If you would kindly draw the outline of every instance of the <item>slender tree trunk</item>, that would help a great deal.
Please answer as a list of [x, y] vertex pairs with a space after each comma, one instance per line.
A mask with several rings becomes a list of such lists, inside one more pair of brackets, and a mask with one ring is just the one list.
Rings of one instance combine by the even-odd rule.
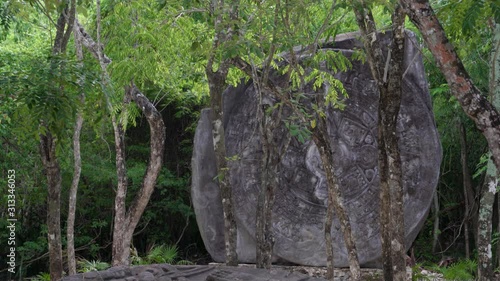
[[327, 253], [327, 274], [326, 279], [334, 281], [334, 275], [333, 252], [333, 246], [331, 233], [334, 209], [340, 222], [341, 228], [348, 253], [349, 266], [350, 266], [351, 280], [361, 280], [361, 272], [354, 238], [352, 232], [350, 221], [345, 208], [341, 191], [334, 173], [332, 149], [330, 144], [325, 120], [321, 117], [319, 117], [317, 128], [314, 132], [313, 137], [314, 141], [318, 148], [327, 179], [328, 193], [328, 201], [327, 214], [325, 220], [325, 237]]
[[273, 116], [266, 115], [266, 108], [273, 105], [267, 105], [263, 103], [262, 81], [257, 72], [255, 65], [252, 65], [254, 85], [257, 89], [259, 101], [257, 111], [257, 119], [259, 123], [259, 130], [262, 149], [261, 180], [261, 185], [257, 205], [256, 228], [256, 267], [270, 269], [272, 264], [272, 257], [274, 240], [274, 236], [272, 232], [272, 209], [274, 202], [274, 193], [275, 189], [279, 184], [279, 175], [277, 172], [279, 161], [273, 132], [276, 127], [275, 123], [280, 121], [273, 121]]
[[225, 136], [223, 123], [222, 98], [222, 94], [226, 87], [225, 80], [227, 76], [227, 69], [223, 70], [219, 65], [219, 70], [214, 73], [211, 69], [207, 69], [207, 75], [209, 82], [209, 86], [211, 98], [211, 114], [212, 124], [213, 142], [216, 158], [217, 172], [218, 170], [217, 180], [221, 193], [222, 202], [224, 215], [226, 264], [232, 266], [237, 266], [238, 260], [236, 250], [237, 228], [235, 220], [233, 206], [232, 191], [229, 180], [229, 171], [227, 165], [225, 143]]
[[[383, 268], [384, 276], [384, 280], [389, 281], [393, 281], [393, 270], [391, 250], [391, 235], [390, 224], [391, 212], [390, 191], [387, 179], [386, 171], [388, 170], [387, 155], [385, 148], [385, 140], [383, 133], [380, 110], [383, 106], [379, 103], [378, 132], [378, 163], [380, 182], [380, 216], [382, 255]], [[364, 1], [353, 1], [356, 20], [361, 32], [365, 50], [372, 75], [376, 81], [381, 95], [383, 87], [382, 80], [383, 75], [380, 68], [383, 64], [383, 57], [382, 50], [376, 36], [377, 32], [374, 19], [371, 11], [367, 9]], [[369, 39], [374, 36], [375, 40]]]
[[270, 269], [272, 264], [272, 257], [274, 242], [274, 235], [272, 231], [272, 208], [274, 204], [274, 191], [279, 182], [279, 174], [277, 173], [278, 165], [276, 159], [278, 158], [274, 143], [272, 143], [273, 139], [273, 135], [268, 122], [272, 122], [270, 116], [260, 116], [264, 118], [264, 120], [260, 122], [262, 127], [261, 136], [263, 154], [261, 178], [261, 188], [259, 195], [257, 207], [256, 228], [256, 242], [257, 246], [256, 257], [256, 267]]
[[161, 115], [145, 95], [144, 96], [132, 82], [131, 85], [125, 88], [125, 94], [128, 100], [134, 101], [141, 110], [148, 122], [150, 129], [150, 155], [147, 168], [142, 182], [141, 187], [130, 206], [126, 215], [126, 226], [123, 245], [128, 245], [129, 250], [132, 242], [134, 231], [149, 201], [154, 189], [163, 164], [164, 150], [166, 135], [166, 129]]
[[470, 205], [468, 193], [468, 190], [472, 189], [472, 184], [470, 175], [469, 170], [467, 164], [467, 144], [466, 133], [464, 124], [461, 121], [459, 125], [461, 136], [460, 140], [461, 146], [461, 156], [462, 168], [463, 180], [464, 200], [465, 204], [464, 217], [464, 228], [465, 250], [465, 255], [466, 259], [470, 259], [469, 233], [469, 225]]
[[[67, 250], [68, 270], [68, 274], [72, 275], [76, 274], [76, 261], [75, 256], [74, 233], [74, 228], [78, 187], [81, 171], [80, 137], [80, 135], [83, 123], [83, 113], [81, 108], [77, 113], [73, 137], [74, 172], [71, 187], [69, 193], [68, 209], [67, 228]], [[77, 25], [73, 26], [74, 30], [73, 35], [74, 35], [76, 54], [81, 67], [83, 63], [83, 53], [81, 39], [79, 36], [80, 34], [77, 30]], [[83, 106], [85, 99], [85, 95], [83, 91], [80, 95], [81, 106]], [[78, 84], [83, 87], [84, 80], [79, 80]]]
[[495, 166], [489, 161], [486, 174], [485, 183], [483, 187], [483, 191], [480, 202], [479, 217], [479, 223], [477, 247], [478, 251], [478, 280], [489, 280], [493, 277], [492, 260], [491, 236], [492, 230], [492, 219], [493, 207], [496, 191], [497, 193], [498, 180], [495, 173]]
[[388, 170], [387, 155], [385, 149], [385, 143], [379, 117], [378, 132], [378, 148], [379, 152], [378, 159], [378, 163], [380, 182], [380, 213], [381, 235], [382, 255], [384, 278], [383, 280], [392, 281], [394, 272], [392, 261], [392, 253], [390, 245], [392, 234], [390, 227], [391, 211], [390, 189], [387, 180], [387, 175], [384, 171]]
[[403, 196], [401, 162], [396, 128], [401, 98], [404, 49], [404, 27], [405, 13], [401, 6], [397, 4], [392, 17], [392, 42], [388, 52], [387, 61], [383, 59], [382, 49], [377, 38], [377, 30], [373, 16], [364, 0], [354, 1], [354, 10], [357, 22], [362, 34], [365, 49], [372, 74], [377, 83], [380, 95], [378, 115], [379, 174], [380, 180], [380, 201], [381, 207], [380, 212], [382, 251], [384, 277], [385, 281], [406, 279], [404, 219], [404, 200]]
[[[116, 116], [113, 112], [111, 116], [115, 140], [115, 144], [117, 176], [117, 185], [114, 208], [115, 214], [113, 224], [112, 265], [128, 265], [130, 253], [131, 239], [127, 239], [127, 232], [130, 228], [127, 218], [126, 207], [127, 182], [125, 154], [125, 137], [122, 125], [122, 120], [117, 120]], [[103, 86], [103, 90], [108, 109], [111, 111], [112, 107], [109, 95], [112, 89], [109, 75], [107, 71], [107, 65], [112, 62], [103, 52], [103, 47], [100, 42], [101, 34], [100, 36], [101, 29], [100, 0], [96, 0], [97, 41], [94, 41], [81, 25], [76, 21], [81, 38], [83, 38], [82, 43], [87, 49], [98, 61], [102, 70]], [[124, 104], [128, 102], [126, 95], [124, 98]]]
[[[120, 183], [118, 187], [117, 194], [115, 198], [115, 226], [113, 236], [113, 265], [128, 265], [133, 236], [135, 230], [154, 190], [157, 179], [161, 171], [163, 161], [165, 138], [166, 140], [165, 126], [161, 115], [154, 106], [139, 90], [132, 82], [130, 86], [125, 87], [125, 103], [133, 100], [142, 111], [148, 121], [150, 129], [150, 155], [147, 168], [140, 189], [136, 195], [128, 210], [125, 205], [126, 191], [126, 183], [121, 184], [125, 188], [120, 190]], [[120, 174], [122, 172], [126, 172], [125, 166], [124, 150], [120, 149], [125, 145], [124, 138], [120, 136], [120, 140], [115, 140], [121, 144], [117, 146], [117, 166], [122, 163], [123, 167], [117, 169], [119, 175], [119, 179], [126, 179], [126, 175]], [[118, 127], [119, 132], [115, 135], [124, 136], [123, 131], [120, 124]], [[119, 160], [118, 155], [121, 155]]]
[[[123, 120], [116, 120], [116, 116], [112, 114], [112, 122], [115, 138], [116, 161], [118, 184], [115, 197], [115, 213], [113, 230], [112, 265], [128, 265], [133, 234], [136, 227], [153, 191], [155, 182], [159, 173], [161, 166], [159, 163], [159, 155], [164, 153], [159, 153], [159, 143], [164, 143], [164, 137], [165, 129], [159, 129], [160, 125], [160, 121], [156, 120], [158, 116], [150, 106], [151, 105], [144, 95], [140, 94], [139, 90], [132, 84], [128, 89], [125, 95], [123, 104], [127, 104], [132, 100], [136, 102], [143, 111], [147, 118], [151, 129], [151, 152], [149, 164], [143, 182], [142, 187], [127, 212], [125, 201], [127, 192], [127, 181], [125, 161], [125, 147], [124, 132], [122, 126]], [[97, 1], [97, 41], [96, 43], [77, 21], [78, 31], [82, 34], [84, 46], [98, 59], [103, 72], [104, 90], [106, 99], [109, 109], [111, 109], [109, 94], [111, 88], [109, 75], [107, 71], [107, 65], [112, 62], [102, 51], [102, 47], [100, 43], [100, 0]]]
[[126, 172], [125, 149], [125, 134], [122, 126], [122, 122], [118, 122], [112, 113], [112, 123], [114, 132], [115, 140], [116, 165], [118, 182], [116, 191], [114, 208], [115, 214], [113, 225], [112, 263], [113, 266], [122, 265], [129, 265], [130, 245], [130, 241], [125, 240], [125, 234], [128, 228], [126, 217], [126, 198], [128, 183]]
[[[497, 192], [497, 231], [500, 232], [500, 192]], [[497, 242], [496, 256], [497, 262], [496, 260], [495, 268], [496, 268], [500, 267], [500, 243]]]
[[61, 226], [60, 221], [60, 205], [61, 183], [62, 181], [60, 167], [56, 155], [56, 141], [47, 128], [47, 133], [40, 136], [40, 152], [47, 177], [48, 189], [48, 199], [47, 220], [49, 256], [50, 275], [52, 280], [58, 280], [62, 278], [63, 269], [62, 264]]
[[[268, 82], [271, 64], [276, 52], [276, 47], [277, 29], [279, 18], [279, 12], [281, 8], [279, 0], [274, 7], [274, 28], [272, 38], [272, 42], [266, 60], [263, 64], [262, 68], [259, 72], [255, 63], [251, 63], [252, 76], [258, 95], [257, 119], [259, 124], [259, 131], [263, 154], [262, 153], [261, 176], [261, 187], [257, 204], [256, 227], [256, 267], [270, 269], [272, 265], [273, 250], [274, 244], [274, 235], [272, 227], [272, 213], [275, 197], [275, 190], [280, 184], [280, 160], [285, 151], [279, 151], [277, 145], [274, 140], [275, 136], [274, 132], [281, 122], [282, 106], [279, 106], [279, 110], [275, 109], [273, 104], [264, 104], [264, 95], [263, 91], [264, 85]], [[273, 108], [270, 113], [266, 113], [268, 108]], [[285, 150], [287, 146], [289, 144], [285, 144]]]
[[[80, 137], [80, 135], [83, 123], [83, 115], [81, 111], [77, 115], [77, 119], [75, 125], [73, 137], [74, 171], [73, 178], [71, 186], [69, 193], [68, 209], [67, 228], [67, 250], [68, 270], [68, 274], [72, 275], [76, 274], [75, 245], [74, 244], [74, 228], [76, 211], [77, 195], [78, 188], [81, 171]], [[82, 103], [84, 98], [82, 97]]]
[[[334, 212], [335, 208], [334, 207], [335, 198], [331, 188], [329, 187], [333, 184], [329, 182], [337, 179], [331, 177], [332, 172], [326, 173], [328, 184], [328, 203], [326, 212], [325, 217], [324, 229], [326, 253], [327, 261], [326, 265], [327, 267], [326, 279], [334, 281], [335, 264], [334, 263], [334, 253], [332, 235], [331, 233], [332, 231]], [[329, 170], [334, 168], [327, 162], [328, 160], [325, 156], [326, 152], [324, 148], [319, 149], [323, 165], [325, 171]], [[354, 264], [354, 269], [356, 272], [356, 265]]]
[[[217, 70], [214, 70], [214, 61], [221, 44], [228, 42], [232, 40], [238, 18], [239, 0], [232, 0], [230, 11], [227, 11], [224, 0], [212, 0], [212, 6], [216, 15], [214, 23], [215, 33], [211, 53], [206, 68], [206, 73], [209, 85], [212, 124], [213, 142], [216, 160], [216, 164], [218, 173], [217, 178], [217, 182], [221, 191], [221, 195], [224, 217], [225, 252], [226, 256], [226, 264], [230, 266], [236, 266], [238, 263], [238, 258], [236, 250], [237, 246], [237, 227], [234, 214], [233, 205], [232, 191], [229, 180], [229, 171], [227, 166], [223, 117], [223, 93], [227, 86], [226, 81], [230, 65], [229, 60], [225, 60], [219, 63]], [[229, 22], [223, 22], [223, 17], [225, 13], [229, 13]]]
[[404, 212], [404, 194], [402, 178], [402, 168], [400, 152], [398, 144], [397, 121], [400, 109], [401, 97], [402, 92], [404, 51], [405, 37], [404, 25], [406, 14], [400, 5], [396, 4], [395, 10], [392, 17], [392, 47], [389, 51], [389, 68], [387, 80], [387, 93], [380, 93], [381, 101], [379, 104], [379, 119], [382, 119], [383, 124], [386, 149], [388, 156], [388, 183], [390, 187], [391, 205], [391, 220], [392, 238], [391, 242], [392, 258], [392, 262], [394, 270], [394, 280], [402, 281], [406, 280], [406, 258], [405, 235]]
[[[62, 260], [61, 225], [60, 220], [60, 198], [62, 186], [61, 170], [58, 161], [56, 153], [57, 137], [53, 135], [47, 125], [42, 122], [40, 125], [46, 127], [46, 132], [40, 135], [40, 154], [43, 165], [46, 172], [48, 187], [48, 193], [47, 202], [48, 206], [47, 215], [47, 228], [49, 255], [49, 268], [51, 280], [58, 280], [62, 278], [63, 271]], [[59, 16], [56, 25], [56, 34], [52, 49], [52, 54], [54, 57], [64, 54], [68, 43], [74, 21], [76, 5], [76, 0], [73, 0], [63, 8], [63, 12]], [[52, 76], [57, 71], [64, 71], [58, 70], [56, 64], [52, 64]], [[65, 91], [61, 85], [58, 90]]]
[[439, 236], [440, 232], [439, 225], [439, 195], [437, 190], [436, 188], [433, 198], [433, 212], [434, 220], [433, 233], [432, 252], [435, 253], [437, 252], [437, 246], [439, 242]]
[[[482, 196], [480, 201], [479, 212], [479, 226], [477, 246], [478, 250], [478, 276], [479, 280], [490, 280], [493, 278], [492, 247], [491, 242], [493, 207], [496, 193], [498, 192], [499, 185], [498, 181], [500, 176], [498, 165], [495, 166], [490, 148], [488, 155], [488, 160]], [[491, 56], [490, 75], [490, 85], [489, 90], [493, 105], [500, 109], [500, 60], [499, 56], [500, 52], [500, 24], [496, 22], [494, 31], [493, 48]]]

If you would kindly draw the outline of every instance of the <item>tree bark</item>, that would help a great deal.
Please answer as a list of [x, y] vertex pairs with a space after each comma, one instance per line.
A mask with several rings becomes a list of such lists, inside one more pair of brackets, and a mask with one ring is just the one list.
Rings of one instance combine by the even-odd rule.
[[397, 120], [400, 106], [403, 74], [404, 38], [404, 28], [405, 12], [397, 3], [392, 18], [392, 41], [388, 51], [387, 61], [385, 61], [377, 35], [377, 30], [373, 16], [364, 0], [354, 1], [354, 9], [356, 20], [361, 31], [363, 41], [372, 75], [377, 83], [380, 95], [378, 115], [378, 136], [380, 191], [380, 201], [381, 207], [380, 211], [382, 252], [384, 275], [384, 280], [406, 280], [406, 274], [404, 232], [404, 203], [402, 181], [401, 161], [396, 130]]
[[258, 89], [257, 90], [259, 101], [257, 111], [257, 119], [259, 123], [259, 130], [262, 149], [261, 177], [260, 190], [257, 204], [256, 227], [256, 267], [270, 269], [272, 264], [272, 256], [274, 240], [274, 236], [272, 232], [272, 209], [274, 202], [274, 193], [275, 189], [279, 184], [279, 175], [277, 172], [279, 159], [274, 140], [274, 136], [273, 132], [279, 120], [272, 121], [273, 117], [266, 114], [266, 108], [273, 105], [267, 105], [263, 103], [262, 78], [257, 73], [256, 66], [252, 64], [254, 86]]
[[493, 203], [494, 205], [495, 196], [498, 184], [498, 180], [495, 173], [495, 166], [490, 162], [489, 162], [486, 174], [485, 183], [483, 187], [483, 191], [480, 202], [479, 217], [479, 223], [477, 247], [478, 253], [478, 280], [491, 280], [493, 276], [492, 259], [492, 247], [491, 243], [492, 223]]
[[62, 260], [61, 227], [60, 222], [60, 198], [62, 181], [60, 168], [56, 154], [56, 140], [47, 129], [46, 135], [40, 135], [40, 152], [43, 165], [46, 173], [48, 186], [48, 195], [47, 199], [48, 203], [47, 216], [47, 228], [49, 255], [49, 267], [51, 280], [61, 280], [63, 271]]
[[229, 12], [226, 10], [224, 0], [213, 0], [212, 5], [216, 15], [214, 23], [215, 34], [211, 51], [206, 68], [206, 73], [209, 85], [212, 124], [213, 142], [216, 160], [216, 164], [218, 173], [217, 177], [217, 182], [221, 191], [221, 195], [224, 217], [225, 252], [226, 256], [226, 264], [230, 266], [236, 266], [238, 263], [238, 258], [236, 250], [237, 244], [237, 227], [234, 215], [233, 204], [232, 191], [229, 180], [229, 171], [227, 166], [223, 117], [223, 93], [227, 86], [226, 80], [230, 65], [227, 59], [219, 63], [217, 70], [214, 70], [214, 61], [221, 44], [228, 42], [232, 40], [238, 15], [239, 1], [233, 0], [229, 14], [229, 22], [223, 22], [223, 14]]
[[132, 81], [130, 86], [125, 86], [125, 94], [129, 100], [134, 101], [144, 114], [148, 122], [150, 129], [150, 155], [147, 168], [140, 188], [129, 208], [126, 215], [126, 224], [123, 246], [128, 245], [128, 249], [130, 249], [134, 231], [147, 205], [155, 187], [157, 179], [161, 171], [163, 161], [166, 133], [165, 126], [161, 115], [147, 97], [142, 94]]
[[469, 231], [470, 206], [469, 198], [468, 194], [468, 190], [472, 189], [472, 184], [470, 175], [469, 170], [467, 164], [467, 144], [466, 133], [464, 124], [461, 121], [459, 125], [461, 136], [460, 140], [461, 146], [461, 156], [463, 180], [464, 202], [465, 206], [464, 215], [464, 229], [465, 251], [465, 255], [466, 259], [470, 259]]
[[[500, 230], [500, 192], [497, 192], [497, 229]], [[496, 260], [495, 268], [496, 268], [500, 267], [500, 243], [497, 243], [496, 256], [497, 262]]]
[[80, 176], [81, 174], [81, 165], [80, 142], [80, 135], [83, 123], [83, 117], [82, 112], [78, 112], [77, 119], [75, 125], [73, 137], [74, 171], [73, 178], [69, 193], [68, 209], [67, 228], [67, 250], [68, 270], [68, 274], [72, 275], [76, 274], [75, 245], [74, 244], [74, 228], [76, 212], [77, 195]]
[[[76, 211], [77, 195], [78, 188], [81, 172], [80, 135], [83, 123], [83, 114], [82, 109], [78, 109], [73, 136], [74, 173], [72, 182], [69, 193], [67, 226], [67, 250], [68, 274], [72, 275], [76, 274], [76, 261], [75, 256], [74, 233], [74, 227]], [[73, 33], [75, 42], [76, 55], [81, 67], [83, 63], [83, 52], [80, 34], [76, 29], [76, 25], [73, 25], [74, 31]], [[85, 94], [82, 89], [80, 96], [81, 106], [83, 106], [85, 99]], [[83, 89], [83, 80], [77, 82]]]
[[[387, 170], [387, 155], [385, 149], [385, 140], [382, 129], [380, 109], [383, 106], [379, 104], [378, 131], [378, 148], [379, 152], [378, 159], [378, 163], [380, 182], [380, 215], [382, 255], [383, 268], [384, 276], [384, 280], [389, 281], [393, 281], [393, 271], [392, 258], [390, 244], [391, 239], [390, 222], [391, 212], [390, 203], [390, 190], [388, 185], [386, 172]], [[381, 48], [376, 36], [377, 32], [374, 19], [370, 10], [366, 9], [366, 4], [362, 1], [354, 1], [354, 9], [356, 20], [361, 32], [365, 50], [372, 75], [377, 83], [380, 94], [382, 91], [382, 79], [383, 75], [380, 69], [383, 64], [383, 56]], [[370, 34], [374, 39], [376, 40], [370, 40]]]
[[[116, 162], [117, 174], [117, 185], [114, 208], [115, 214], [113, 224], [112, 266], [123, 265], [129, 265], [130, 248], [132, 240], [128, 234], [129, 231], [133, 232], [135, 227], [130, 230], [129, 222], [126, 210], [126, 197], [128, 185], [128, 181], [126, 173], [125, 146], [125, 134], [122, 125], [124, 120], [117, 120], [115, 114], [111, 112], [111, 117], [115, 141]], [[108, 91], [112, 88], [107, 68], [111, 61], [103, 52], [103, 47], [100, 41], [101, 35], [100, 36], [101, 28], [100, 0], [96, 0], [97, 41], [94, 41], [76, 19], [77, 29], [81, 36], [83, 44], [86, 48], [98, 61], [101, 67], [103, 83], [103, 90], [108, 110], [112, 111], [112, 106]], [[125, 94], [123, 104], [127, 104], [131, 99]]]
[[[491, 280], [493, 277], [492, 249], [491, 241], [493, 209], [496, 193], [498, 192], [499, 185], [498, 180], [500, 176], [498, 163], [495, 167], [493, 160], [491, 146], [489, 154], [482, 196], [480, 202], [478, 224], [479, 222], [477, 247], [478, 249], [478, 276], [479, 280]], [[493, 105], [500, 109], [500, 87], [499, 83], [500, 73], [500, 61], [499, 56], [500, 52], [500, 23], [495, 23], [493, 43], [493, 48], [491, 56], [490, 75], [490, 84], [489, 90]]]
[[[261, 184], [257, 206], [256, 227], [256, 242], [257, 246], [256, 257], [256, 267], [270, 269], [272, 262], [272, 256], [274, 241], [274, 236], [272, 232], [272, 208], [274, 204], [274, 192], [279, 180], [279, 174], [275, 172], [278, 166], [276, 162], [277, 153], [274, 147], [272, 130], [270, 128], [269, 122], [272, 122], [269, 116], [265, 117], [264, 109], [260, 109], [259, 123], [261, 138], [263, 154], [261, 168]], [[262, 108], [262, 104], [259, 106]]]
[[[326, 279], [334, 281], [333, 246], [331, 232], [334, 210], [340, 222], [341, 228], [348, 253], [348, 257], [351, 276], [351, 280], [361, 280], [361, 272], [354, 238], [352, 232], [350, 221], [345, 208], [342, 195], [333, 168], [333, 157], [332, 150], [328, 135], [326, 123], [323, 117], [318, 116], [317, 127], [313, 134], [313, 140], [318, 148], [327, 180], [328, 192], [328, 201], [327, 212], [325, 220], [325, 237], [327, 253], [327, 274]], [[323, 101], [321, 107], [325, 108]]]
[[114, 208], [115, 215], [113, 223], [113, 233], [112, 256], [112, 266], [123, 265], [129, 265], [130, 245], [126, 240], [125, 235], [127, 230], [126, 209], [126, 197], [128, 185], [128, 181], [126, 173], [125, 146], [125, 135], [121, 121], [117, 121], [113, 113], [112, 116], [112, 121], [115, 140], [115, 157], [117, 172], [117, 185]]
[[[140, 189], [136, 195], [128, 210], [125, 205], [126, 193], [126, 183], [119, 183], [115, 200], [115, 224], [113, 236], [113, 265], [129, 265], [130, 250], [135, 229], [145, 209], [154, 190], [157, 179], [161, 171], [163, 161], [165, 138], [166, 140], [165, 126], [161, 115], [154, 106], [139, 90], [133, 83], [125, 87], [125, 103], [133, 100], [142, 111], [148, 121], [150, 129], [150, 155], [147, 168]], [[123, 129], [119, 123], [118, 131], [114, 136], [120, 136], [120, 140], [116, 140], [120, 145], [116, 145], [117, 151], [117, 172], [119, 173], [119, 179], [126, 179], [126, 175], [120, 173], [126, 172], [125, 165]], [[121, 168], [118, 164], [123, 165]]]
[[386, 150], [388, 155], [388, 183], [390, 187], [391, 207], [391, 220], [392, 238], [391, 242], [392, 260], [394, 271], [394, 280], [406, 280], [406, 258], [405, 235], [404, 210], [404, 195], [402, 177], [402, 168], [400, 152], [398, 144], [397, 123], [400, 107], [402, 90], [403, 76], [404, 71], [403, 67], [405, 36], [404, 25], [406, 14], [400, 5], [396, 4], [395, 10], [392, 17], [392, 47], [389, 51], [390, 61], [388, 57], [390, 67], [388, 72], [386, 93], [380, 93], [381, 97], [381, 101], [379, 104], [379, 119], [383, 121]]
[[[262, 149], [261, 180], [260, 190], [257, 204], [256, 227], [256, 267], [270, 269], [272, 265], [274, 238], [272, 218], [272, 213], [275, 197], [275, 190], [280, 184], [280, 161], [281, 157], [285, 152], [288, 142], [284, 148], [279, 148], [275, 142], [275, 130], [281, 122], [282, 106], [280, 105], [277, 111], [274, 104], [265, 104], [263, 89], [269, 78], [269, 74], [271, 69], [271, 63], [274, 58], [276, 51], [277, 29], [279, 18], [279, 12], [281, 8], [279, 0], [274, 7], [274, 28], [272, 36], [272, 43], [267, 54], [267, 58], [263, 64], [262, 69], [258, 70], [256, 65], [252, 60], [252, 78], [254, 82], [254, 86], [257, 90], [259, 101], [257, 111], [257, 118], [259, 126], [259, 130]], [[272, 108], [271, 112], [267, 112], [268, 108]]]
[[[58, 280], [62, 278], [63, 271], [62, 260], [61, 225], [60, 220], [60, 198], [62, 186], [61, 170], [58, 161], [56, 153], [57, 139], [50, 131], [49, 126], [43, 122], [39, 125], [45, 128], [45, 132], [40, 135], [40, 154], [43, 165], [46, 172], [48, 187], [48, 193], [47, 202], [48, 206], [47, 215], [47, 228], [49, 255], [49, 268], [51, 280]], [[56, 34], [52, 48], [52, 54], [54, 57], [65, 53], [68, 42], [72, 29], [76, 7], [76, 0], [73, 0], [65, 6], [56, 23]], [[56, 64], [52, 64], [53, 72], [57, 71], [55, 68]], [[60, 91], [65, 90], [60, 85]]]
[[[155, 120], [158, 118], [156, 109], [150, 108], [152, 105], [147, 99], [133, 84], [127, 88], [123, 104], [127, 104], [131, 100], [136, 102], [146, 116], [151, 129], [151, 152], [148, 167], [140, 190], [127, 212], [125, 201], [127, 192], [127, 181], [125, 161], [125, 148], [124, 131], [122, 126], [123, 120], [117, 120], [114, 114], [111, 115], [115, 139], [116, 161], [118, 183], [115, 198], [115, 213], [113, 231], [112, 260], [112, 265], [128, 265], [133, 234], [136, 227], [154, 189], [154, 185], [161, 169], [161, 164], [159, 164], [159, 156], [164, 154], [159, 152], [159, 142], [164, 144], [165, 138], [165, 129], [162, 121]], [[107, 104], [110, 111], [112, 106], [106, 88], [111, 87], [109, 75], [107, 71], [107, 65], [112, 62], [102, 51], [102, 46], [100, 42], [100, 1], [98, 0], [97, 9], [98, 25], [98, 33], [97, 42], [96, 43], [77, 21], [78, 31], [82, 34], [83, 44], [99, 62], [103, 73], [104, 89]], [[159, 129], [162, 125], [164, 129]]]
[[218, 174], [217, 177], [217, 182], [221, 191], [222, 202], [224, 217], [224, 226], [226, 261], [226, 265], [235, 266], [238, 264], [238, 260], [236, 251], [237, 233], [237, 228], [235, 220], [233, 206], [232, 191], [229, 180], [229, 171], [227, 165], [225, 143], [225, 135], [223, 123], [222, 98], [222, 94], [226, 87], [225, 80], [227, 76], [227, 70], [221, 69], [221, 64], [218, 71], [214, 73], [211, 69], [207, 69], [207, 77], [209, 81], [209, 87], [210, 91], [212, 128], [214, 149], [216, 157], [216, 162]]
[[437, 245], [439, 242], [439, 236], [440, 232], [439, 225], [439, 195], [437, 190], [436, 188], [433, 198], [433, 216], [434, 218], [433, 233], [432, 252], [435, 253], [437, 252]]
[[426, 44], [433, 55], [441, 71], [444, 75], [450, 87], [451, 92], [457, 99], [464, 111], [486, 138], [492, 156], [492, 160], [496, 167], [500, 167], [500, 124], [500, 116], [497, 109], [480, 92], [470, 78], [454, 48], [447, 38], [445, 33], [428, 0], [421, 0], [417, 1], [407, 0], [400, 0], [400, 2], [407, 11], [411, 20], [420, 31]]

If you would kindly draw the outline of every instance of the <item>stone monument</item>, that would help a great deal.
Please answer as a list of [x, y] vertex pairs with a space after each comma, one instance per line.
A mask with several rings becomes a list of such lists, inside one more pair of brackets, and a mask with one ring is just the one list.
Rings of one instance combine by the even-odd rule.
[[[327, 114], [327, 123], [335, 160], [334, 167], [346, 205], [358, 251], [359, 262], [366, 267], [380, 266], [381, 248], [379, 222], [379, 191], [377, 131], [378, 90], [367, 65], [353, 59], [351, 71], [334, 74], [343, 83], [349, 97], [344, 100], [345, 110], [330, 110]], [[280, 163], [280, 184], [275, 192], [276, 198], [273, 210], [273, 230], [275, 235], [274, 260], [304, 265], [326, 266], [325, 240], [323, 231], [327, 197], [326, 180], [316, 146], [311, 142], [301, 143], [293, 138]], [[422, 62], [413, 33], [407, 33], [405, 48], [403, 93], [398, 121], [399, 144], [402, 160], [405, 209], [404, 213], [406, 247], [410, 246], [420, 230], [426, 218], [438, 180], [441, 157], [441, 148], [433, 116], [432, 107]], [[235, 215], [238, 227], [238, 254], [241, 262], [250, 263], [255, 262], [255, 232], [256, 210], [260, 178], [261, 149], [256, 117], [257, 98], [251, 81], [238, 86], [228, 88], [224, 95], [224, 120], [227, 157], [238, 156], [229, 162], [230, 180], [233, 190]], [[222, 208], [218, 186], [213, 180], [216, 174], [209, 110], [203, 110], [196, 132], [192, 162], [192, 198], [199, 228], [207, 250], [215, 261], [224, 262], [224, 238]], [[323, 44], [319, 51], [330, 50], [339, 51], [348, 57], [362, 46], [355, 33], [338, 36], [334, 42]], [[332, 234], [334, 242], [334, 264], [338, 267], [348, 266], [347, 254], [338, 220], [334, 218]], [[276, 75], [270, 78], [277, 84], [289, 83]], [[390, 39], [386, 33], [382, 38], [382, 46], [388, 46]], [[283, 126], [278, 129], [284, 137], [287, 133], [287, 129]]]

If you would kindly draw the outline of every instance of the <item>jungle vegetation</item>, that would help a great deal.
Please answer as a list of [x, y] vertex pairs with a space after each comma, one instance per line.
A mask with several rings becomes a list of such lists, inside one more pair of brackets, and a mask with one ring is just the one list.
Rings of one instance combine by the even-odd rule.
[[[324, 0], [223, 1], [174, 0], [63, 0], [0, 0], [0, 13], [0, 207], [0, 279], [20, 280], [31, 277], [57, 280], [64, 274], [99, 269], [123, 263], [140, 264], [158, 262], [206, 263], [210, 261], [199, 235], [190, 198], [190, 165], [194, 131], [200, 110], [205, 107], [220, 108], [222, 91], [229, 85], [236, 85], [243, 79], [254, 79], [262, 89], [270, 87], [267, 76], [279, 54], [300, 46], [311, 46], [345, 32], [360, 31], [366, 33], [393, 30], [397, 24], [416, 33], [420, 44], [433, 103], [434, 114], [443, 149], [440, 179], [428, 219], [408, 254], [420, 266], [440, 271], [456, 279], [479, 278], [487, 281], [500, 269], [500, 210], [498, 184], [500, 130], [499, 101], [500, 4], [494, 0], [432, 0], [428, 1], [392, 0]], [[145, 100], [139, 101], [138, 92], [142, 94], [162, 118], [165, 134], [162, 162], [150, 193], [143, 191], [152, 138], [149, 114], [142, 110]], [[8, 244], [8, 174], [15, 169], [16, 271], [12, 274], [5, 265], [10, 248]], [[321, 140], [321, 109], [304, 118], [297, 107], [298, 129], [291, 133], [292, 137]], [[463, 93], [444, 63], [439, 51], [449, 51], [451, 45], [463, 64], [470, 91]], [[447, 40], [440, 43], [424, 31], [433, 22], [419, 14], [417, 3], [433, 9]], [[226, 157], [222, 144], [216, 147], [221, 189], [225, 190]], [[117, 245], [117, 217], [127, 221], [130, 244]], [[377, 69], [377, 46], [366, 44], [362, 56]], [[299, 89], [303, 78], [299, 65], [293, 65], [287, 70]], [[272, 124], [263, 122], [259, 130], [263, 141], [272, 140]], [[462, 100], [469, 95], [485, 101], [476, 112]], [[228, 240], [227, 263], [236, 263], [233, 238]], [[270, 144], [266, 149], [271, 169], [279, 152]], [[271, 266], [265, 250], [271, 243], [262, 239], [263, 254], [260, 267]], [[272, 184], [261, 197], [272, 206]], [[490, 112], [492, 123], [482, 123], [478, 113]], [[142, 201], [148, 204], [134, 216], [127, 217]], [[262, 231], [266, 231], [266, 209], [265, 203], [262, 208]], [[229, 217], [227, 222], [228, 238], [235, 233]], [[331, 77], [317, 76], [325, 83], [336, 83]], [[340, 91], [331, 93], [328, 100], [333, 104]], [[439, 268], [438, 264], [453, 260], [454, 265]], [[231, 213], [231, 200], [226, 200], [225, 212]], [[221, 119], [222, 112], [213, 111], [213, 120]], [[396, 265], [404, 253], [393, 253]], [[396, 281], [398, 274], [387, 271]], [[213, 129], [223, 135], [220, 126]], [[263, 121], [268, 112], [261, 111]], [[230, 199], [231, 193], [222, 193]]]

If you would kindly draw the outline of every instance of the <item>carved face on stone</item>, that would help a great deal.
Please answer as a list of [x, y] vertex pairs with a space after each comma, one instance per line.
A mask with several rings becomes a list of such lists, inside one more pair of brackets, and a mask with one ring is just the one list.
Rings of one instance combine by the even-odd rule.
[[326, 208], [328, 200], [328, 191], [326, 175], [323, 167], [321, 159], [317, 146], [311, 141], [307, 150], [305, 161], [307, 168], [315, 177], [311, 178], [311, 183], [313, 187], [313, 194], [315, 199], [322, 203]]

